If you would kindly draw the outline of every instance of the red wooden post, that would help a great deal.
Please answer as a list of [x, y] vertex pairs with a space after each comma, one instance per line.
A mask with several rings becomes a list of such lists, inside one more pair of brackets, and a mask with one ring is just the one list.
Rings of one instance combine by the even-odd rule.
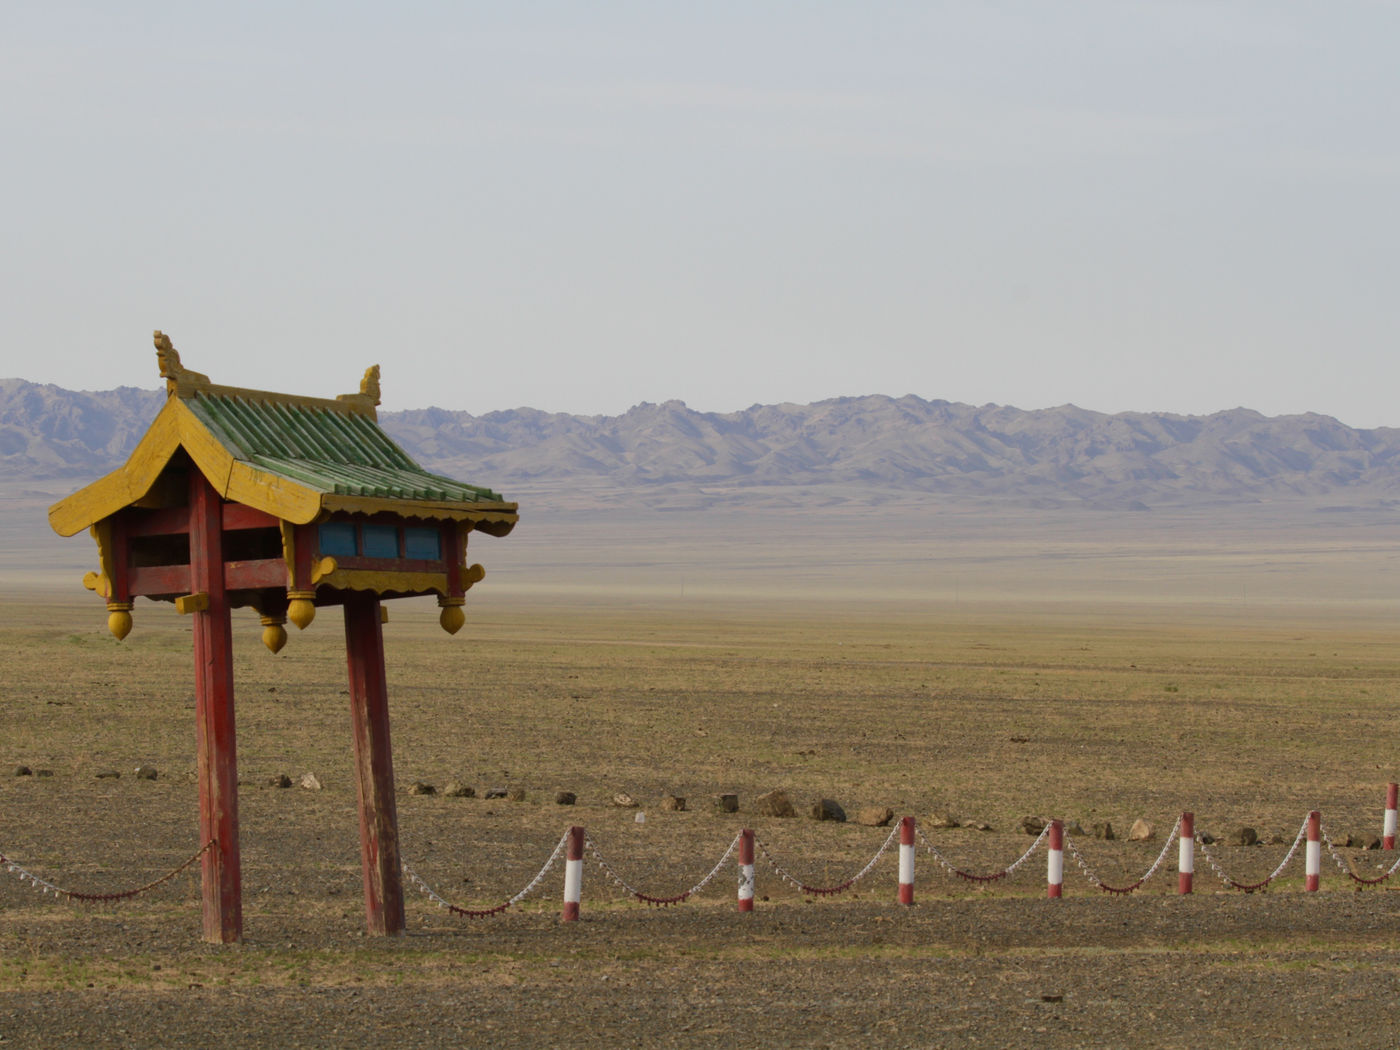
[[196, 696], [197, 754], [201, 844], [213, 840], [217, 844], [201, 857], [204, 940], [222, 944], [242, 939], [241, 878], [237, 800], [236, 746], [230, 608], [224, 582], [221, 499], [199, 470], [190, 471], [190, 574], [192, 591], [208, 594], [207, 606], [192, 614]]
[[399, 934], [405, 929], [404, 904], [390, 738], [380, 599], [373, 592], [349, 591], [345, 593], [344, 608], [350, 697], [358, 791], [364, 889], [368, 932], [380, 935]]
[[1193, 889], [1194, 861], [1194, 812], [1183, 812], [1180, 819], [1178, 861], [1178, 884], [1179, 894], [1184, 895], [1192, 893]]
[[1308, 817], [1306, 827], [1305, 868], [1305, 891], [1317, 893], [1320, 883], [1321, 834], [1320, 811], [1311, 811]]
[[573, 826], [568, 830], [564, 891], [564, 900], [561, 921], [570, 922], [578, 920], [580, 911], [585, 830], [582, 826]]
[[914, 903], [915, 830], [915, 817], [907, 816], [900, 821], [900, 838], [898, 872], [898, 900], [900, 904], [909, 905]]
[[755, 881], [755, 857], [754, 834], [752, 830], [745, 828], [740, 832], [738, 861], [739, 869], [738, 896], [738, 911], [743, 912], [752, 912], [754, 905]]
[[1383, 821], [1383, 831], [1382, 848], [1386, 850], [1394, 849], [1397, 829], [1397, 810], [1400, 806], [1400, 788], [1395, 782], [1391, 782], [1387, 785], [1386, 806]]
[[1047, 897], [1051, 899], [1062, 898], [1063, 874], [1063, 822], [1057, 819], [1052, 821], [1049, 836], [1049, 845], [1047, 865]]

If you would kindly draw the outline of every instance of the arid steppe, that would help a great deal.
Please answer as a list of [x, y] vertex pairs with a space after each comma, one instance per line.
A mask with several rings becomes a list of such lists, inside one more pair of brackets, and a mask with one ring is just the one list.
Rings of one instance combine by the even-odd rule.
[[[1087, 829], [1076, 844], [1102, 881], [1129, 884], [1150, 867], [1181, 810], [1221, 839], [1248, 824], [1265, 844], [1212, 847], [1217, 862], [1239, 881], [1262, 881], [1284, 857], [1308, 809], [1319, 808], [1333, 840], [1379, 833], [1386, 782], [1396, 779], [1394, 719], [1400, 692], [1394, 529], [1382, 516], [1302, 507], [1162, 514], [929, 511], [893, 500], [886, 506], [605, 513], [541, 491], [539, 522], [471, 549], [488, 570], [457, 638], [437, 630], [432, 603], [393, 604], [386, 633], [403, 858], [443, 898], [472, 909], [501, 903], [532, 880], [569, 824], [581, 824], [617, 874], [643, 893], [669, 897], [700, 882], [746, 825], [785, 871], [811, 885], [836, 885], [860, 870], [888, 838], [887, 829], [810, 820], [804, 810], [818, 797], [914, 815], [943, 856], [973, 872], [999, 871], [1031, 845], [1022, 816], [1060, 817]], [[1361, 892], [1325, 853], [1321, 893], [1302, 893], [1302, 852], [1265, 894], [1230, 892], [1199, 856], [1194, 895], [1176, 895], [1175, 849], [1138, 895], [1102, 894], [1068, 861], [1064, 900], [1046, 901], [1043, 850], [1011, 878], [983, 888], [949, 876], [920, 844], [915, 907], [897, 906], [892, 851], [846, 895], [805, 898], [760, 856], [756, 912], [736, 914], [732, 861], [690, 902], [659, 910], [630, 899], [593, 859], [585, 867], [583, 921], [561, 925], [559, 867], [519, 906], [493, 919], [458, 919], [411, 892], [408, 936], [380, 942], [364, 936], [340, 619], [328, 608], [277, 657], [262, 649], [251, 613], [235, 620], [246, 942], [229, 948], [200, 943], [196, 876], [188, 872], [131, 902], [97, 907], [58, 900], [0, 872], [0, 1032], [5, 1044], [347, 1046], [396, 1037], [409, 1045], [982, 1046], [1393, 1046], [1398, 1034], [1387, 1005], [1400, 988], [1399, 899], [1390, 883]], [[125, 643], [106, 635], [102, 608], [77, 582], [93, 553], [86, 537], [60, 542], [32, 527], [38, 495], [8, 503], [6, 588], [0, 642], [0, 852], [63, 888], [110, 893], [164, 874], [198, 849], [189, 630], [171, 607], [140, 603]], [[787, 790], [802, 814], [787, 820], [754, 815], [751, 800], [773, 787]], [[1158, 829], [1151, 843], [1094, 840], [1093, 823], [1124, 829], [1140, 817]], [[1339, 848], [1338, 859], [1363, 876], [1389, 869], [1395, 854]], [[315, 772], [324, 790], [268, 787], [271, 777]], [[484, 800], [490, 787], [523, 788], [525, 801]], [[738, 793], [738, 814], [714, 811], [718, 792]], [[992, 830], [932, 828], [943, 814]], [[477, 798], [444, 797], [450, 780], [474, 786]], [[661, 811], [664, 795], [685, 796], [686, 812]], [[131, 775], [140, 763], [160, 770], [154, 782]], [[646, 819], [612, 801], [630, 793]], [[9, 776], [19, 764], [50, 776]]]

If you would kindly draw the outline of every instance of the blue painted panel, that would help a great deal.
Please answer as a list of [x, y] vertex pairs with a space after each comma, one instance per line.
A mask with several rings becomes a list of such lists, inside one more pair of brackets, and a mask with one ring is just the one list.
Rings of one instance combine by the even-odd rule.
[[319, 537], [320, 553], [324, 555], [349, 557], [357, 555], [356, 530], [354, 523], [348, 522], [329, 522], [319, 525]]

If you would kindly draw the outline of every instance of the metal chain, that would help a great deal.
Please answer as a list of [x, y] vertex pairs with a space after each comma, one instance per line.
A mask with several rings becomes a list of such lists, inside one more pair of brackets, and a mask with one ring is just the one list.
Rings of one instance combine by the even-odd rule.
[[567, 847], [568, 835], [567, 831], [562, 837], [542, 869], [523, 889], [503, 903], [483, 909], [471, 909], [452, 904], [435, 892], [406, 862], [401, 860], [401, 868], [412, 884], [437, 905], [453, 914], [469, 918], [482, 918], [502, 913], [528, 896], [539, 884], [556, 863]]
[[22, 882], [27, 882], [44, 894], [52, 892], [55, 896], [77, 901], [103, 903], [129, 899], [155, 888], [172, 879], [194, 863], [216, 845], [216, 840], [210, 840], [192, 856], [168, 873], [142, 886], [129, 890], [112, 893], [88, 893], [64, 889], [30, 872], [14, 861], [0, 853], [0, 864]]
[[1400, 859], [1387, 871], [1376, 878], [1366, 878], [1356, 875], [1340, 856], [1330, 838], [1326, 826], [1320, 824], [1320, 834], [1334, 862], [1342, 873], [1361, 886], [1369, 886], [1378, 885], [1387, 881], [1400, 869]]
[[657, 897], [646, 894], [629, 885], [621, 876], [604, 858], [592, 838], [585, 832], [585, 844], [595, 860], [610, 880], [630, 895], [649, 905], [664, 906], [681, 903], [703, 891], [716, 876], [735, 851], [743, 834], [739, 832], [719, 860], [705, 877], [692, 888], [672, 897]]
[[1118, 895], [1128, 895], [1140, 888], [1156, 874], [1167, 857], [1170, 848], [1181, 830], [1181, 820], [1179, 816], [1176, 823], [1168, 835], [1158, 856], [1146, 873], [1133, 884], [1123, 887], [1108, 886], [1092, 872], [1087, 863], [1068, 835], [1064, 836], [1064, 845], [1076, 861], [1081, 871], [1092, 885], [1105, 892]]
[[1308, 819], [1306, 816], [1290, 848], [1282, 861], [1274, 871], [1261, 882], [1250, 884], [1240, 883], [1226, 874], [1210, 852], [1201, 834], [1195, 835], [1195, 841], [1200, 845], [1202, 853], [1215, 873], [1228, 888], [1238, 889], [1246, 893], [1251, 893], [1265, 889], [1286, 869], [1306, 835]]
[[1019, 858], [1006, 868], [994, 873], [984, 875], [965, 871], [956, 867], [947, 860], [916, 825], [915, 831], [918, 837], [923, 843], [927, 851], [931, 855], [950, 873], [966, 881], [978, 883], [988, 883], [1007, 878], [1023, 865], [1040, 847], [1049, 834], [1051, 825], [1047, 824], [1029, 848]]
[[787, 872], [775, 861], [762, 841], [755, 838], [755, 846], [782, 880], [787, 882], [806, 894], [814, 896], [834, 896], [846, 891], [871, 871], [883, 856], [900, 831], [897, 824], [872, 858], [859, 872], [846, 881], [831, 887], [817, 887], [809, 886]]

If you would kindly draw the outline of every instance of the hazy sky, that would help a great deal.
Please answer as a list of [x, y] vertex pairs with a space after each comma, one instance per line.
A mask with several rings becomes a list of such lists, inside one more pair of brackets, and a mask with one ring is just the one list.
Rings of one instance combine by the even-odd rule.
[[1400, 5], [1389, 2], [939, 2], [470, 3], [46, 3], [8, 5], [0, 34], [0, 133], [4, 139], [0, 374], [84, 389], [159, 385], [150, 330], [169, 331], [188, 366], [224, 383], [329, 395], [354, 389], [365, 366], [382, 363], [385, 407], [513, 408], [613, 414], [641, 401], [679, 398], [704, 411], [868, 392], [1004, 404], [1204, 413], [1243, 404], [1272, 415], [1315, 409], [1357, 426], [1400, 425], [1400, 269]]

